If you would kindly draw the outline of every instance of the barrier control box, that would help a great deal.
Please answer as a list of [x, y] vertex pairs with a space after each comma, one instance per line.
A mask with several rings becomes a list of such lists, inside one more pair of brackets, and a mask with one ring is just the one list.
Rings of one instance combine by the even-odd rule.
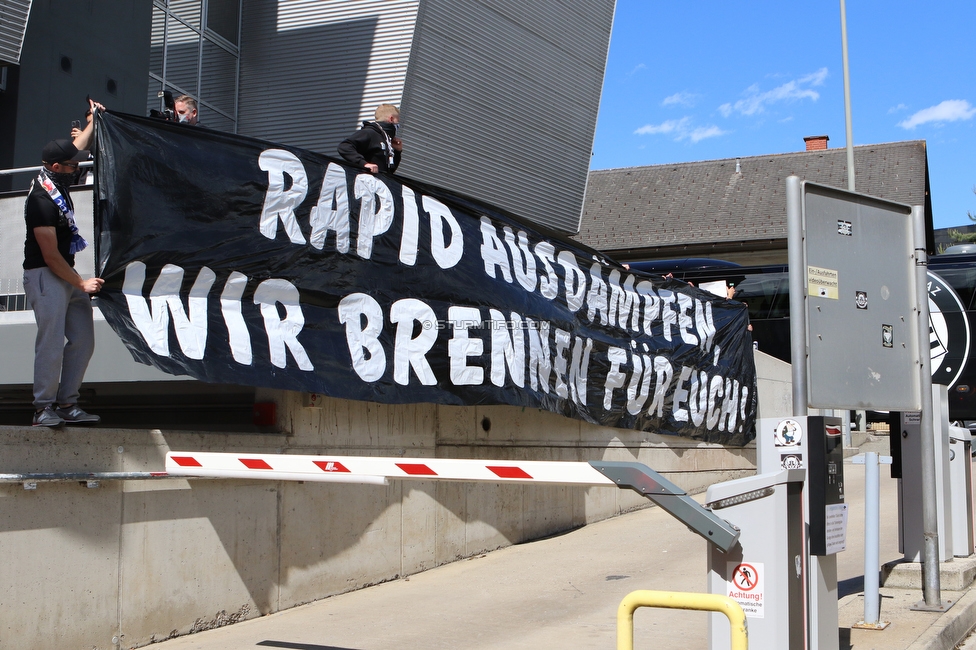
[[759, 423], [757, 446], [760, 473], [794, 469], [806, 469], [805, 499], [810, 539], [810, 555], [821, 556], [832, 555], [846, 548], [847, 509], [844, 492], [844, 471], [843, 426], [840, 418], [821, 416], [796, 416], [787, 418], [763, 418]]

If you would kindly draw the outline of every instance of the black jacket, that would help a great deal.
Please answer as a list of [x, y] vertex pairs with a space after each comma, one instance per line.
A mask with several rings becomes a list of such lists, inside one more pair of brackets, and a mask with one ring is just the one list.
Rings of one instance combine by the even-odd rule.
[[337, 149], [342, 158], [355, 167], [364, 168], [367, 163], [377, 164], [379, 172], [393, 173], [400, 163], [401, 152], [393, 150], [393, 165], [389, 165], [387, 146], [388, 142], [387, 135], [376, 122], [363, 122], [362, 128], [339, 144]]

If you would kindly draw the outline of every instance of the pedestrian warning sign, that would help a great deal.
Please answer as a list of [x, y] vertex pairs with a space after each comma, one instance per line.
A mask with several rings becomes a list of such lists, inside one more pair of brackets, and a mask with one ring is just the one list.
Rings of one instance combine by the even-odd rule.
[[738, 602], [747, 617], [756, 618], [764, 618], [764, 572], [763, 563], [754, 562], [744, 563], [729, 562], [728, 567], [730, 578], [727, 582], [727, 596]]

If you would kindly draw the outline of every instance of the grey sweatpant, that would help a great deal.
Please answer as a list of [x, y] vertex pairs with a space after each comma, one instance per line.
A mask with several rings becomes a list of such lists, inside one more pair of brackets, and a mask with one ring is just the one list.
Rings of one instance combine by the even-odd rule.
[[33, 403], [36, 409], [42, 409], [56, 402], [60, 405], [76, 404], [84, 375], [94, 350], [94, 330], [90, 296], [61, 279], [45, 266], [24, 271], [24, 286], [27, 299], [33, 310], [38, 329], [35, 344]]

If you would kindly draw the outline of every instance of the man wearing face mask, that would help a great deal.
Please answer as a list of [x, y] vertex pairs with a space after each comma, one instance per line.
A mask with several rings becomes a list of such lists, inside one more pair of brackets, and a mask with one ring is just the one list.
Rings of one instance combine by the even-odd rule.
[[203, 126], [198, 121], [197, 101], [186, 95], [182, 95], [174, 100], [174, 107], [177, 119], [181, 123], [197, 126]]
[[[98, 293], [104, 282], [101, 278], [83, 279], [74, 269], [74, 255], [89, 245], [78, 231], [68, 187], [76, 181], [79, 161], [88, 159], [88, 151], [80, 151], [70, 140], [60, 139], [47, 143], [42, 152], [43, 167], [32, 184], [25, 203], [26, 232], [24, 270], [24, 288], [37, 325], [35, 348], [33, 401], [36, 411], [33, 418], [33, 426], [55, 427], [67, 423], [98, 423], [99, 416], [86, 413], [77, 403], [83, 378], [94, 349], [94, 333], [90, 295]], [[90, 134], [85, 137], [75, 139], [90, 141]]]
[[382, 172], [393, 173], [399, 164], [402, 150], [402, 142], [398, 136], [399, 118], [399, 110], [393, 104], [382, 104], [375, 110], [375, 122], [364, 121], [361, 129], [339, 144], [338, 152], [350, 165], [375, 173]]

